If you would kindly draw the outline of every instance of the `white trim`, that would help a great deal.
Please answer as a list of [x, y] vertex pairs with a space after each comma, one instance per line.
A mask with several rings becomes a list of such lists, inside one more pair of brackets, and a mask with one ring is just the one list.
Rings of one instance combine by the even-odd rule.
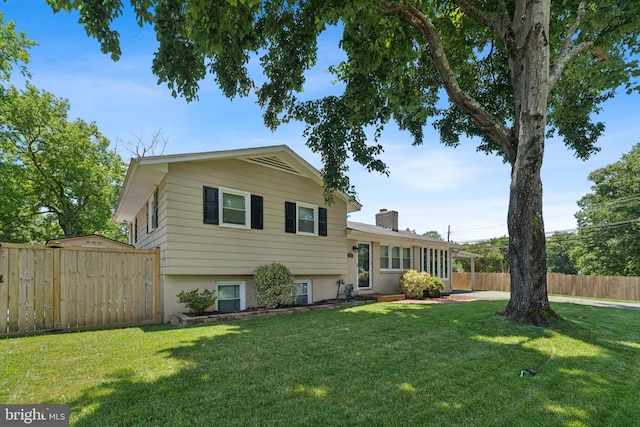
[[239, 286], [240, 311], [246, 309], [245, 281], [216, 281], [216, 295], [217, 297], [215, 303], [215, 311], [219, 311], [218, 305], [219, 297], [219, 292], [218, 290], [219, 286]]
[[[249, 229], [251, 225], [251, 193], [244, 191], [222, 187], [218, 187], [219, 195], [218, 205], [219, 213], [219, 225], [222, 227]], [[224, 222], [224, 194], [226, 193], [232, 195], [243, 197], [245, 202], [244, 224], [228, 223]]]

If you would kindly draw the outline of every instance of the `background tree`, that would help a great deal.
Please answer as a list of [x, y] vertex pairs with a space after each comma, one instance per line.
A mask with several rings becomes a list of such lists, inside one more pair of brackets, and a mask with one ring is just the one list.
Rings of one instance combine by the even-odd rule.
[[572, 253], [578, 245], [578, 237], [576, 233], [562, 232], [556, 232], [547, 239], [547, 268], [548, 272], [569, 274], [578, 274], [579, 270], [570, 253]]
[[592, 193], [586, 195], [577, 202], [581, 210], [576, 214], [578, 225], [578, 245], [572, 253], [581, 272], [585, 274], [640, 276], [640, 144], [636, 144], [629, 153], [623, 155], [620, 161], [594, 171], [589, 176], [589, 180], [593, 182]]
[[[464, 250], [481, 256], [480, 258], [476, 258], [474, 262], [475, 266], [475, 271], [487, 273], [502, 273], [509, 272], [508, 237], [504, 236], [505, 237], [495, 238], [486, 241], [465, 245]], [[464, 263], [460, 263], [463, 267], [463, 271], [470, 271], [470, 264]]]
[[151, 139], [147, 144], [144, 140], [142, 133], [139, 135], [133, 135], [136, 141], [135, 142], [129, 142], [125, 143], [125, 146], [131, 155], [136, 158], [140, 157], [159, 156], [164, 154], [169, 140], [161, 134], [163, 130], [159, 129], [151, 134]]
[[[592, 114], [620, 86], [633, 90], [639, 64], [632, 56], [638, 52], [640, 3], [635, 0], [606, 0], [592, 3], [585, 0], [501, 0], [492, 2], [400, 0], [321, 0], [280, 1], [130, 0], [140, 24], [153, 24], [159, 44], [151, 70], [175, 93], [189, 100], [196, 99], [201, 79], [212, 72], [226, 97], [247, 96], [256, 86], [248, 72], [249, 60], [258, 56], [265, 78], [257, 93], [258, 103], [265, 109], [264, 120], [271, 129], [290, 119], [306, 122], [304, 134], [311, 149], [321, 154], [324, 165], [322, 172], [328, 200], [336, 189], [352, 191], [345, 162], [349, 156], [372, 171], [388, 172], [379, 156], [383, 150], [378, 140], [386, 123], [393, 121], [413, 135], [415, 144], [423, 143], [423, 128], [431, 117], [445, 144], [457, 146], [461, 134], [480, 138], [479, 150], [501, 156], [511, 165], [510, 201], [507, 217], [510, 241], [511, 299], [502, 314], [517, 321], [545, 324], [556, 315], [549, 306], [546, 283], [546, 253], [540, 172], [543, 158], [545, 135], [557, 133], [582, 160], [598, 150], [594, 144], [605, 126], [592, 122]], [[315, 100], [302, 99], [306, 72], [317, 60], [318, 36], [330, 27], [343, 31], [340, 43], [347, 59], [329, 69], [344, 86], [342, 93]], [[81, 2], [74, 0], [49, 0], [55, 10], [76, 8], [88, 34], [97, 38], [114, 59], [119, 57], [118, 33], [111, 29], [111, 23], [122, 11], [121, 1]], [[445, 92], [449, 101], [448, 108], [438, 101]]]
[[67, 118], [69, 103], [65, 100], [58, 99], [53, 95], [28, 85], [23, 91], [11, 86], [0, 99], [0, 169], [3, 173], [3, 179], [0, 183], [0, 193], [4, 202], [0, 206], [0, 240], [23, 242], [42, 242], [46, 239], [96, 233], [121, 240], [126, 237], [121, 227], [111, 221], [111, 216], [126, 169], [125, 164], [115, 152], [109, 150], [109, 141], [100, 134], [95, 124], [77, 120], [70, 122]]
[[439, 232], [432, 230], [430, 231], [425, 232], [421, 235], [428, 237], [440, 240], [444, 240]]

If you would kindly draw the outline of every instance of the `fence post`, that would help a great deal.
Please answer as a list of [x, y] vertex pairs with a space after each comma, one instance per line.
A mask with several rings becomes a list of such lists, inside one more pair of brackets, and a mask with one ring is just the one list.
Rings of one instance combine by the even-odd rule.
[[162, 295], [161, 276], [160, 271], [161, 265], [160, 260], [161, 254], [159, 246], [155, 251], [154, 258], [154, 265], [155, 269], [154, 276], [154, 286], [156, 310], [155, 311], [155, 322], [160, 323], [164, 323], [164, 308], [162, 302]]
[[54, 329], [61, 329], [61, 316], [60, 312], [61, 292], [61, 265], [60, 248], [53, 248], [53, 309]]

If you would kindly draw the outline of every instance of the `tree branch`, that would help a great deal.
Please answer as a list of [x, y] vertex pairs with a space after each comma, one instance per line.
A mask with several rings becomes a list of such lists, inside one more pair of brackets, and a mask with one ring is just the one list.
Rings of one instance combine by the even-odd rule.
[[551, 93], [556, 84], [570, 60], [593, 47], [593, 42], [583, 42], [571, 48], [573, 38], [575, 35], [580, 25], [582, 19], [586, 12], [587, 0], [582, 0], [578, 7], [578, 13], [575, 21], [567, 31], [564, 39], [557, 59], [551, 69], [549, 76], [549, 81], [548, 92]]
[[501, 2], [502, 14], [483, 11], [472, 6], [470, 2], [466, 0], [452, 0], [466, 15], [489, 28], [498, 34], [504, 40], [504, 36], [511, 25], [510, 19], [506, 5], [503, 0]]
[[407, 0], [400, 3], [387, 0], [379, 0], [376, 5], [382, 13], [394, 16], [418, 30], [427, 40], [431, 55], [444, 87], [449, 97], [449, 100], [474, 120], [483, 132], [499, 145], [508, 158], [512, 158], [512, 131], [483, 108], [477, 100], [465, 93], [459, 85], [456, 76], [452, 70], [441, 39], [436, 28], [428, 18]]
[[[43, 167], [40, 163], [37, 156], [38, 151], [34, 150], [33, 146], [36, 140], [27, 142], [26, 149], [26, 153], [30, 158], [37, 171], [40, 175], [45, 185], [48, 189], [58, 200], [64, 208], [66, 205], [66, 201], [64, 196], [64, 192], [62, 188], [56, 188], [55, 181], [54, 183], [50, 182], [49, 177]], [[61, 187], [60, 184], [56, 186]]]
[[5, 224], [0, 224], [0, 230], [6, 230], [10, 225], [15, 223], [19, 221], [19, 222], [23, 222], [23, 223], [30, 218], [50, 213], [55, 213], [57, 214], [58, 212], [51, 210], [47, 211], [40, 211], [34, 212], [24, 215], [20, 215], [9, 221], [4, 223]]

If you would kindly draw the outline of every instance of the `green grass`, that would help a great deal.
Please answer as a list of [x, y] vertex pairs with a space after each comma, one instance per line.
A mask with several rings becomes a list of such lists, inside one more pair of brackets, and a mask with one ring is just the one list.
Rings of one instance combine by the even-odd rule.
[[[0, 340], [0, 403], [68, 403], [71, 410], [71, 426], [226, 426], [239, 425], [334, 426], [347, 425], [400, 426], [414, 425], [501, 426], [584, 426], [639, 425], [640, 411], [640, 311], [552, 303], [553, 308], [567, 320], [547, 329], [513, 324], [491, 314], [504, 307], [505, 301], [482, 301], [458, 304], [420, 305], [376, 304], [225, 323], [218, 325], [177, 329], [169, 325], [6, 339]], [[537, 376], [519, 377], [521, 369], [539, 369]]]

